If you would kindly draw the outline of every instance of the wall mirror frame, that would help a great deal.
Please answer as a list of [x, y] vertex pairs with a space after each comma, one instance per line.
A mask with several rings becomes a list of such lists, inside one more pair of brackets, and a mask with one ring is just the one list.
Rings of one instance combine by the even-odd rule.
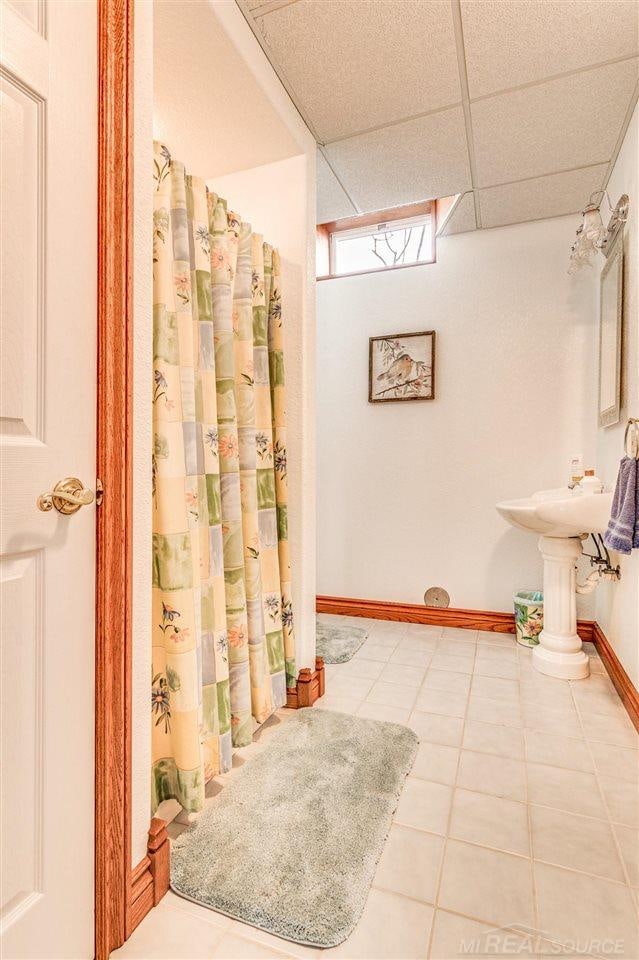
[[621, 408], [621, 387], [623, 324], [623, 248], [624, 232], [623, 228], [618, 231], [606, 252], [607, 258], [600, 277], [599, 344], [598, 411], [599, 426], [605, 427], [619, 423]]

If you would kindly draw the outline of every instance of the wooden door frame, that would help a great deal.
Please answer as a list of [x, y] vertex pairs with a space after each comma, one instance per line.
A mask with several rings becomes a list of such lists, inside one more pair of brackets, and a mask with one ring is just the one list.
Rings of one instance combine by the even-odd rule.
[[97, 441], [97, 475], [104, 487], [103, 503], [97, 508], [95, 668], [95, 958], [103, 960], [126, 939], [131, 857], [131, 748], [132, 466], [133, 418], [132, 392], [133, 268], [133, 0], [98, 0], [98, 152]]

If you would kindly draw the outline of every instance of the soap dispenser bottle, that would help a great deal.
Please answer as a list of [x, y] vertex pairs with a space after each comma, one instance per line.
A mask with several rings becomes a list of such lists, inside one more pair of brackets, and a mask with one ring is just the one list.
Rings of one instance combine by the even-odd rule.
[[603, 483], [597, 476], [596, 478], [594, 469], [587, 469], [584, 476], [579, 484], [579, 489], [582, 494], [595, 494], [603, 492]]

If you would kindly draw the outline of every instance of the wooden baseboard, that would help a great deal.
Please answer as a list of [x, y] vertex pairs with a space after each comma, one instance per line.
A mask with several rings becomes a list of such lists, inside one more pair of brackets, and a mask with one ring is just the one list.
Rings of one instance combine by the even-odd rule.
[[[403, 622], [505, 633], [515, 633], [514, 614], [505, 612], [472, 610], [457, 608], [445, 608], [427, 607], [423, 605], [325, 596], [316, 596], [316, 608], [318, 613], [363, 617]], [[580, 620], [578, 624], [578, 633], [583, 641], [592, 641], [594, 633], [594, 621]]]
[[296, 688], [288, 688], [286, 707], [294, 709], [309, 707], [325, 693], [325, 677], [324, 662], [322, 658], [316, 657], [316, 669], [312, 672], [310, 668], [304, 668], [300, 670], [298, 677]]
[[603, 663], [635, 728], [639, 731], [639, 693], [635, 688], [612, 647], [599, 625], [595, 622], [594, 629], [594, 642]]
[[131, 872], [126, 922], [126, 935], [127, 939], [150, 910], [158, 904], [169, 888], [169, 877], [170, 855], [169, 840], [165, 821], [159, 818], [153, 818], [149, 829], [147, 855]]

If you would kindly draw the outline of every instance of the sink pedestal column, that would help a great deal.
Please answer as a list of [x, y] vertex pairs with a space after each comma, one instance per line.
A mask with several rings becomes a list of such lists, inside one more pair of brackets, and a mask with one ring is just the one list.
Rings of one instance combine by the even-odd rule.
[[567, 680], [586, 678], [589, 674], [589, 658], [582, 648], [582, 643], [577, 633], [576, 602], [576, 562], [582, 552], [581, 538], [557, 538], [540, 536], [539, 547], [543, 557], [544, 627], [539, 638], [539, 645], [533, 649], [532, 658], [534, 667], [543, 674]]

